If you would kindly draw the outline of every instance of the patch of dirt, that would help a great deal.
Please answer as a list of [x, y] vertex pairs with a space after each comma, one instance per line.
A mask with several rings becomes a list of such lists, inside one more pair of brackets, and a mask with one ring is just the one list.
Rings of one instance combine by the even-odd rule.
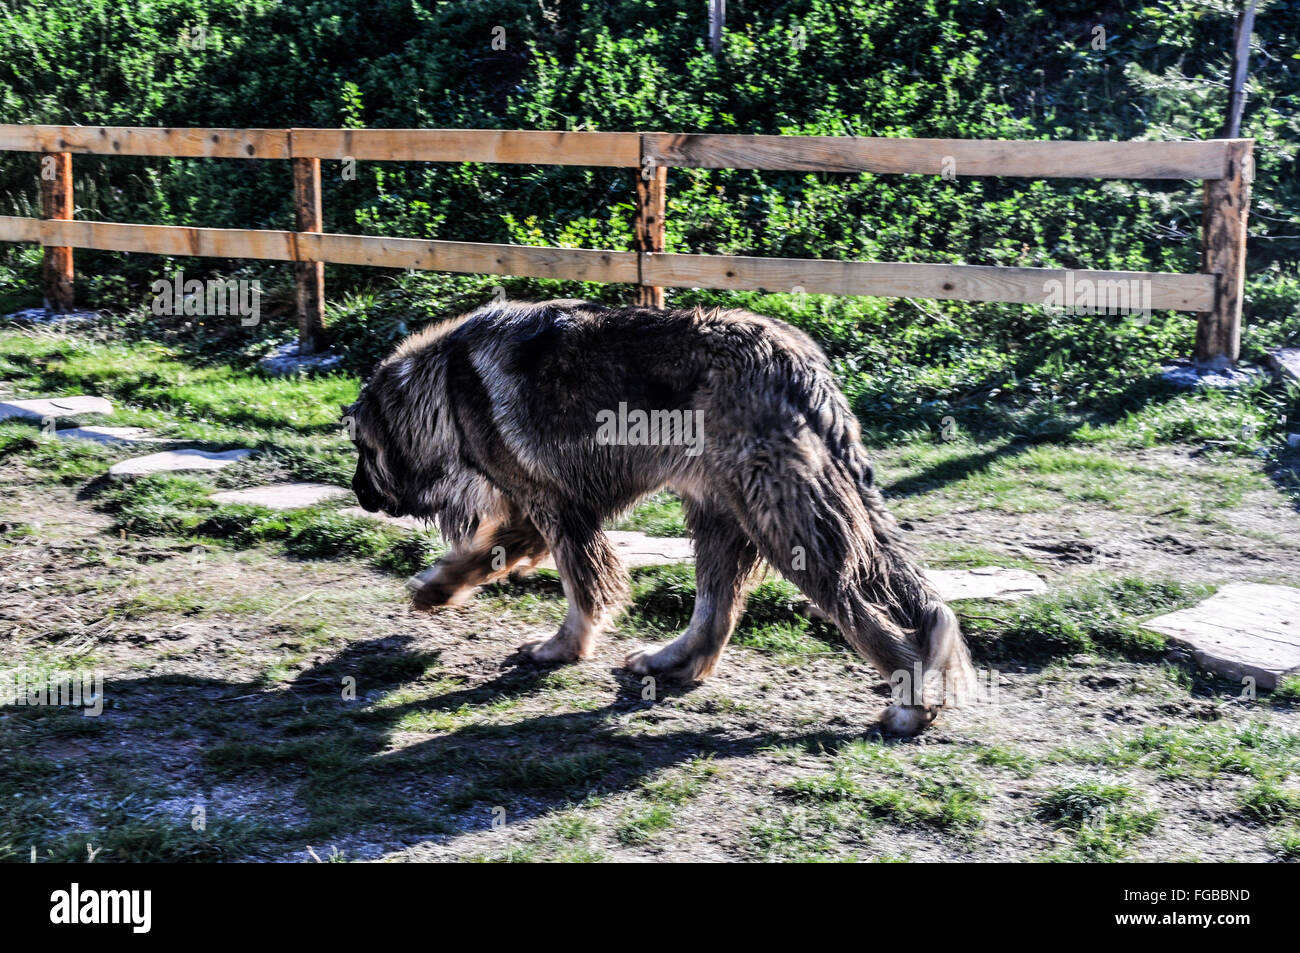
[[[1099, 505], [1087, 505], [1063, 500], [1059, 508], [1048, 512], [1015, 513], [956, 506], [942, 518], [908, 518], [918, 543], [976, 544], [984, 548], [1029, 558], [1066, 577], [1102, 570], [1172, 576], [1188, 582], [1223, 582], [1241, 580], [1300, 580], [1300, 511], [1277, 491], [1262, 489], [1244, 494], [1241, 504], [1219, 511], [1210, 518], [1196, 519], [1157, 512], [1126, 512]], [[1214, 463], [1171, 450], [1147, 450], [1135, 456], [1150, 465], [1206, 475], [1215, 473]]]

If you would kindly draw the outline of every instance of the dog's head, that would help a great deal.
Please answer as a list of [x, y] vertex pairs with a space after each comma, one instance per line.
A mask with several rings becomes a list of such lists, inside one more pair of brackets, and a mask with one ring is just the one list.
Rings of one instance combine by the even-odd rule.
[[436, 409], [430, 405], [437, 397], [413, 392], [410, 380], [398, 380], [388, 366], [379, 369], [352, 405], [343, 408], [343, 421], [358, 451], [358, 462], [351, 486], [361, 506], [369, 512], [383, 511], [392, 516], [414, 516], [429, 520], [438, 514], [437, 490], [446, 473], [446, 449], [433, 439], [429, 427], [429, 419], [436, 415]]
[[394, 516], [406, 515], [401, 489], [394, 477], [394, 455], [388, 447], [390, 443], [382, 420], [378, 420], [364, 388], [356, 403], [343, 408], [343, 421], [358, 452], [358, 461], [352, 481], [352, 488], [362, 508], [369, 512], [384, 511]]
[[378, 366], [355, 403], [343, 409], [344, 421], [359, 453], [353, 484], [354, 493], [365, 510], [436, 521], [447, 539], [456, 540], [472, 534], [482, 514], [502, 504], [499, 495], [469, 460], [456, 414], [457, 388], [452, 382], [459, 361], [466, 365], [465, 344], [456, 336], [459, 328], [474, 317], [474, 313], [430, 327], [409, 338]]

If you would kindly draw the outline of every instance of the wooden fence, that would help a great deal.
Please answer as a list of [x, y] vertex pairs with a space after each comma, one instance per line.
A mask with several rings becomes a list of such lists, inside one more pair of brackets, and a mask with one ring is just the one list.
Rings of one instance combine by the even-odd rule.
[[[190, 256], [279, 260], [294, 263], [301, 345], [313, 351], [323, 333], [323, 263], [333, 263], [636, 284], [640, 303], [662, 305], [664, 286], [911, 297], [1044, 304], [1051, 281], [1107, 287], [1142, 281], [1144, 306], [1199, 312], [1195, 355], [1203, 361], [1236, 361], [1239, 350], [1253, 140], [1078, 142], [725, 135], [660, 133], [407, 129], [215, 129], [0, 125], [0, 150], [42, 153], [43, 219], [0, 216], [0, 241], [38, 242], [45, 247], [44, 290], [48, 308], [67, 311], [73, 306], [73, 247]], [[674, 167], [986, 176], [1204, 180], [1203, 270], [1192, 274], [737, 257], [664, 253], [664, 220], [668, 169]], [[320, 160], [474, 162], [628, 167], [637, 170], [637, 212], [634, 252], [471, 243], [322, 233]], [[158, 226], [73, 220], [72, 154], [291, 160], [297, 218], [294, 231]]]

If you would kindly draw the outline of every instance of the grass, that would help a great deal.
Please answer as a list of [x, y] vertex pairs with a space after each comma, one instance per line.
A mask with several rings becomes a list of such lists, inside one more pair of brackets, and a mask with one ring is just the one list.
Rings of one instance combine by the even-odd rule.
[[1118, 860], [1126, 858], [1131, 844], [1154, 830], [1159, 823], [1160, 812], [1145, 808], [1141, 793], [1125, 783], [1100, 779], [1085, 779], [1054, 787], [1038, 801], [1037, 815], [1040, 819], [1074, 836], [1074, 848], [1057, 859]]
[[685, 520], [680, 501], [674, 494], [665, 491], [656, 494], [642, 502], [631, 512], [612, 524], [612, 529], [641, 531], [650, 536], [663, 537], [679, 537], [687, 535]]
[[995, 745], [982, 748], [975, 759], [977, 763], [984, 766], [1000, 768], [1007, 770], [1017, 777], [1022, 779], [1032, 777], [1036, 768], [1036, 762], [1034, 758], [1026, 753], [1005, 747]]
[[1214, 781], [1226, 775], [1249, 777], [1266, 784], [1276, 783], [1300, 771], [1300, 736], [1256, 720], [1236, 725], [1212, 725], [1165, 727], [1146, 726], [1138, 734], [1095, 745], [1060, 749], [1052, 755], [1052, 760], [1067, 761], [1115, 769], [1140, 768], [1154, 772], [1160, 777], [1175, 781]]
[[615, 838], [624, 846], [640, 846], [646, 844], [671, 827], [675, 816], [674, 810], [667, 805], [657, 804], [639, 810], [631, 811], [621, 819], [615, 829]]
[[1273, 692], [1272, 697], [1274, 701], [1291, 704], [1300, 703], [1300, 676], [1292, 675], [1282, 678]]
[[1152, 662], [1163, 655], [1167, 644], [1164, 635], [1141, 628], [1141, 620], [1194, 603], [1209, 594], [1209, 588], [1170, 580], [1149, 580], [1131, 576], [1115, 579], [1097, 579], [1062, 591], [1050, 592], [1013, 604], [981, 609], [982, 617], [964, 616], [962, 606], [957, 610], [976, 656], [988, 660], [1050, 658], [1093, 652]]
[[1271, 844], [1278, 859], [1293, 861], [1300, 860], [1300, 827], [1289, 827], [1279, 829], [1273, 836]]
[[[213, 503], [214, 490], [301, 478], [346, 484], [353, 452], [337, 425], [337, 408], [358, 386], [347, 374], [280, 382], [236, 364], [205, 363], [178, 348], [57, 334], [0, 331], [0, 375], [22, 394], [99, 392], [118, 401], [111, 425], [133, 424], [213, 448], [253, 446], [258, 456], [217, 474], [168, 474], [121, 482], [100, 479], [108, 465], [139, 450], [51, 440], [32, 423], [0, 423], [0, 475], [11, 485], [99, 509], [109, 529], [69, 538], [80, 568], [20, 597], [62, 600], [134, 637], [197, 621], [240, 634], [216, 646], [146, 641], [133, 649], [103, 719], [61, 711], [0, 712], [0, 747], [12, 769], [0, 783], [0, 858], [76, 860], [90, 841], [102, 860], [210, 860], [298, 855], [310, 844], [331, 861], [359, 856], [352, 841], [443, 836], [474, 859], [589, 861], [666, 852], [717, 826], [710, 842], [739, 856], [797, 860], [908, 859], [920, 841], [967, 853], [1007, 817], [999, 790], [1026, 782], [1040, 792], [1033, 816], [1014, 821], [1070, 840], [1051, 860], [1124, 859], [1160, 823], [1139, 777], [1205, 784], [1229, 776], [1246, 780], [1231, 816], [1252, 820], [1271, 856], [1296, 858], [1298, 744], [1283, 722], [1300, 693], [1300, 681], [1287, 679], [1245, 723], [1196, 723], [1175, 710], [1102, 742], [1065, 741], [1057, 750], [941, 725], [949, 743], [900, 745], [838, 734], [799, 705], [797, 684], [781, 685], [777, 668], [854, 666], [844, 691], [862, 690], [856, 661], [833, 626], [813, 616], [793, 585], [771, 577], [754, 589], [732, 642], [736, 671], [761, 668], [761, 684], [719, 682], [647, 703], [598, 663], [546, 672], [497, 665], [498, 642], [470, 653], [494, 658], [490, 673], [446, 662], [444, 650], [389, 644], [375, 613], [398, 598], [365, 571], [336, 584], [362, 564], [399, 577], [423, 568], [443, 550], [436, 533], [407, 533], [341, 513], [342, 501], [290, 512]], [[1267, 482], [1245, 445], [1224, 440], [1261, 403], [1191, 395], [1030, 439], [1019, 432], [936, 443], [928, 434], [877, 433], [888, 445], [877, 455], [899, 516], [946, 518], [953, 509], [1009, 515], [1056, 506], [1208, 523]], [[1165, 663], [1164, 637], [1140, 629], [1142, 620], [1204, 597], [1208, 585], [1132, 574], [1079, 574], [1018, 604], [956, 603], [981, 667], [996, 664], [1016, 692], [1046, 689], [1124, 665], [1123, 684], [1091, 693], [1117, 706], [1191, 705], [1213, 687]], [[452, 628], [471, 639], [558, 624], [566, 606], [556, 574], [491, 586]], [[632, 603], [613, 637], [631, 642], [672, 638], [688, 623], [696, 599], [693, 568], [675, 565], [635, 571]], [[1055, 573], [1052, 565], [972, 535], [926, 547], [933, 565], [1002, 565]], [[25, 511], [6, 514], [0, 560], [39, 560], [51, 532]], [[67, 637], [55, 622], [20, 616], [27, 665], [100, 665], [97, 655], [63, 658], [38, 640]], [[653, 534], [684, 532], [681, 502], [667, 492], [650, 498], [616, 525]], [[174, 745], [212, 797], [206, 831], [188, 825], [196, 788], [157, 769]], [[1204, 465], [1178, 467], [1172, 455], [1138, 453], [1174, 440], [1214, 448]], [[1045, 770], [1059, 763], [1119, 772], [1042, 789]], [[69, 797], [81, 777], [95, 778], [94, 793]], [[505, 809], [504, 834], [492, 828], [493, 809]]]
[[[933, 770], [916, 771], [878, 742], [853, 742], [837, 753], [832, 771], [790, 782], [782, 787], [785, 795], [796, 801], [847, 805], [864, 820], [885, 820], [905, 826], [927, 826], [946, 831], [963, 831], [979, 826], [983, 819], [979, 806], [987, 797], [971, 774], [952, 765], [932, 766]], [[889, 778], [881, 776], [882, 768], [888, 769]]]
[[1204, 520], [1241, 503], [1246, 493], [1267, 486], [1267, 480], [1252, 466], [1226, 456], [1213, 468], [1160, 464], [1094, 444], [1026, 444], [1011, 437], [984, 441], [961, 440], [936, 444], [920, 442], [880, 455], [886, 493], [897, 498], [893, 508], [900, 519], [931, 519], [944, 516], [955, 506], [968, 511], [994, 511], [1010, 514], [1050, 512], [1073, 505], [1096, 505], [1120, 513], [1157, 510], [1174, 519]]
[[1266, 823], [1274, 823], [1300, 820], [1300, 791], [1293, 788], [1285, 789], [1273, 781], [1267, 780], [1256, 784], [1239, 796], [1238, 803], [1243, 813], [1247, 816]]

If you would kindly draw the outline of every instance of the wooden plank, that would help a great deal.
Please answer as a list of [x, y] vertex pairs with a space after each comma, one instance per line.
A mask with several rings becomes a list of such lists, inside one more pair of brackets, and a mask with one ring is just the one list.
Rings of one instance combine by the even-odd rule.
[[1218, 365], [1234, 364], [1239, 356], [1246, 261], [1246, 244], [1253, 164], [1253, 140], [1229, 140], [1229, 173], [1227, 177], [1205, 182], [1202, 232], [1203, 250], [1203, 272], [1215, 282], [1215, 296], [1210, 306], [1199, 310], [1194, 357], [1200, 362]]
[[[662, 165], [651, 168], [642, 168], [637, 177], [637, 207], [635, 225], [635, 249], [641, 255], [662, 253], [665, 248], [665, 212], [666, 204], [667, 168]], [[665, 307], [664, 287], [639, 283], [636, 300], [639, 305], [660, 308]], [[644, 257], [638, 257], [638, 264], [644, 263]]]
[[[43, 216], [48, 220], [71, 220], [74, 216], [74, 204], [71, 154], [67, 152], [57, 152], [44, 155], [41, 161], [41, 187]], [[74, 309], [74, 273], [73, 248], [66, 246], [48, 246], [44, 248], [42, 283], [44, 306], [47, 312], [66, 313]]]
[[635, 252], [473, 243], [380, 237], [325, 234], [299, 236], [299, 248], [304, 257], [334, 263], [482, 274], [494, 274], [619, 283], [637, 283], [637, 256]]
[[288, 131], [282, 129], [161, 128], [34, 125], [0, 125], [0, 150], [81, 153], [104, 155], [122, 155], [282, 159], [289, 158]]
[[685, 167], [940, 174], [948, 157], [957, 175], [1064, 177], [1211, 179], [1226, 176], [1228, 140], [1173, 142], [1135, 141], [1111, 142], [1024, 141], [739, 135], [521, 130], [393, 129], [252, 129], [108, 127], [0, 124], [0, 150], [192, 157], [278, 158], [301, 157], [338, 159], [346, 156], [371, 161], [460, 161], [632, 167], [640, 164], [642, 136], [657, 164]]
[[40, 243], [41, 239], [41, 233], [42, 223], [40, 219], [20, 216], [0, 216], [0, 241]]
[[1093, 282], [1100, 301], [1114, 300], [1115, 285], [1099, 283], [1144, 282], [1136, 299], [1153, 309], [1202, 310], [1213, 300], [1214, 282], [1212, 275], [1127, 272], [936, 264], [889, 263], [662, 254], [647, 256], [642, 265], [641, 281], [653, 285], [731, 289], [757, 289], [786, 293], [796, 289], [816, 293], [1044, 304], [1056, 289], [1049, 283], [1060, 282], [1062, 292], [1073, 289], [1068, 301], [1077, 301], [1085, 281]]
[[198, 257], [249, 258], [284, 261], [300, 260], [397, 268], [554, 278], [600, 282], [637, 283], [637, 253], [585, 249], [487, 244], [266, 230], [219, 229], [92, 222], [54, 222], [18, 217], [0, 216], [0, 240], [41, 242], [83, 248]]
[[47, 245], [56, 244], [82, 248], [181, 256], [264, 259], [268, 260], [293, 261], [295, 232], [285, 231], [203, 228], [76, 221], [72, 222], [41, 221], [41, 242]]
[[0, 240], [29, 241], [39, 238], [44, 244], [186, 256], [245, 258], [292, 261], [296, 253], [304, 260], [383, 267], [556, 278], [600, 282], [638, 283], [670, 287], [697, 287], [865, 295], [1044, 304], [1052, 294], [1051, 281], [1078, 290], [1086, 282], [1097, 284], [1098, 304], [1114, 299], [1102, 284], [1143, 282], [1141, 293], [1129, 300], [1156, 309], [1206, 311], [1214, 304], [1215, 275], [1024, 268], [935, 264], [887, 263], [660, 254], [646, 255], [639, 271], [636, 252], [486, 244], [280, 231], [215, 229], [0, 217]]
[[770, 170], [942, 174], [947, 159], [957, 177], [990, 175], [1041, 178], [1212, 179], [1225, 176], [1227, 168], [1227, 141], [1025, 141], [777, 136], [645, 133], [647, 154], [658, 164], [677, 167], [766, 169]]
[[399, 129], [373, 129], [355, 130], [295, 128], [291, 130], [293, 156], [331, 159], [353, 158], [370, 161], [470, 162], [635, 167], [640, 165], [640, 134], [619, 132], [579, 132], [512, 130]]
[[[324, 343], [324, 262], [296, 260], [294, 264], [295, 282], [295, 301], [299, 330], [299, 354], [314, 354]], [[295, 214], [295, 227], [299, 233], [320, 233], [323, 227], [321, 177], [321, 160], [317, 158], [293, 158], [293, 174]], [[301, 258], [301, 250], [295, 243], [295, 258]]]

